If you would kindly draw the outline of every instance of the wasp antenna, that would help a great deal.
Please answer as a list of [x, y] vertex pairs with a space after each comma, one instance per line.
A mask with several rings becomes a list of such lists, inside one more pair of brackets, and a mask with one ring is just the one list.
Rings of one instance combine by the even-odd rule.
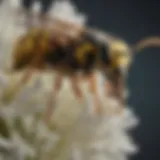
[[138, 52], [145, 48], [152, 47], [160, 47], [160, 37], [158, 36], [154, 36], [156, 37], [149, 37], [139, 41], [133, 48], [133, 50], [137, 52], [138, 50]]

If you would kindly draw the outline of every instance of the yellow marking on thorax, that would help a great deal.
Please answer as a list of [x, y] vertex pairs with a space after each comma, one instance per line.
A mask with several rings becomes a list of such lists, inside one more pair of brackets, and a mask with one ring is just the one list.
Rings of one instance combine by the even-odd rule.
[[89, 52], [95, 54], [94, 50], [95, 48], [92, 43], [88, 42], [85, 43], [79, 46], [76, 50], [76, 57], [78, 61], [84, 63], [85, 61], [86, 56]]

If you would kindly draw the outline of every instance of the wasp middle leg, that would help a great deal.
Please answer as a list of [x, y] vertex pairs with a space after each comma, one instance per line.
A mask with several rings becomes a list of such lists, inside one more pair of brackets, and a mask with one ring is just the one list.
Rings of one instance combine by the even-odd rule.
[[95, 73], [91, 73], [89, 76], [89, 89], [92, 95], [93, 99], [94, 112], [100, 114], [100, 97], [98, 89], [97, 75]]
[[71, 81], [71, 83], [72, 89], [74, 93], [78, 99], [80, 103], [83, 103], [84, 97], [84, 96], [81, 89], [80, 88], [79, 83], [80, 85], [80, 80], [78, 76], [74, 74], [75, 75], [72, 75], [70, 79]]
[[61, 90], [63, 79], [64, 78], [62, 74], [58, 72], [56, 75], [55, 79], [54, 83], [53, 81], [52, 89], [51, 93], [50, 93], [47, 105], [45, 115], [45, 120], [47, 124], [51, 119], [53, 113], [53, 109], [54, 110], [56, 105], [57, 95], [58, 95], [60, 90]]

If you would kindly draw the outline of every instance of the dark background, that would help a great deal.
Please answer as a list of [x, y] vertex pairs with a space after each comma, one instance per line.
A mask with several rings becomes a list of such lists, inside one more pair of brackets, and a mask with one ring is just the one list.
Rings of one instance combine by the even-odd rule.
[[[144, 50], [144, 51], [137, 55], [129, 72], [128, 84], [131, 94], [129, 99], [129, 103], [133, 108], [136, 113], [140, 118], [141, 122], [138, 128], [134, 131], [133, 136], [136, 141], [139, 145], [141, 150], [139, 154], [131, 158], [134, 160], [156, 160], [160, 159], [160, 106], [160, 69], [160, 48], [149, 48]], [[133, 44], [144, 37], [156, 35], [160, 35], [160, 10], [160, 1], [156, 0], [91, 0], [74, 0], [80, 10], [88, 14], [89, 18], [89, 25], [92, 26], [98, 27], [112, 33], [125, 39], [131, 44]]]
[[[136, 141], [139, 145], [141, 150], [140, 150], [139, 154], [130, 159], [137, 160], [156, 160], [160, 159], [160, 82], [160, 48], [148, 48], [142, 52], [137, 55], [129, 72], [128, 83], [131, 94], [129, 99], [129, 103], [141, 120], [139, 127], [134, 131], [133, 136]], [[79, 9], [87, 13], [89, 17], [89, 24], [92, 26], [96, 26], [121, 37], [128, 41], [131, 44], [133, 44], [144, 37], [156, 35], [160, 35], [160, 1], [156, 0], [95, 0], [75, 0], [76, 4], [78, 5]]]
[[[134, 131], [133, 136], [136, 141], [139, 145], [141, 150], [140, 150], [139, 154], [130, 159], [137, 160], [156, 160], [160, 159], [160, 82], [160, 48], [148, 48], [142, 52], [137, 55], [129, 72], [128, 83], [131, 94], [129, 99], [129, 103], [132, 107], [141, 120], [139, 127]], [[95, 0], [75, 0], [74, 2], [77, 4], [80, 10], [88, 14], [89, 18], [89, 23], [91, 26], [95, 26], [117, 35], [125, 39], [131, 44], [133, 44], [139, 40], [147, 36], [160, 35], [160, 1], [156, 0]]]

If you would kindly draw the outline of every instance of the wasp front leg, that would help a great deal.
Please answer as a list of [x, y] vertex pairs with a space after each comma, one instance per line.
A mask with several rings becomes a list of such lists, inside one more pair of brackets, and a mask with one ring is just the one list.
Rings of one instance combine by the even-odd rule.
[[122, 73], [118, 70], [114, 70], [116, 71], [110, 73], [109, 75], [109, 79], [110, 80], [106, 81], [106, 85], [105, 85], [108, 95], [106, 96], [111, 96], [111, 97], [116, 99], [119, 103], [119, 107], [118, 111], [122, 112], [121, 111], [123, 110], [124, 102], [125, 104], [124, 91], [124, 77]]
[[93, 98], [93, 102], [94, 110], [96, 113], [100, 114], [100, 106], [101, 108], [100, 103], [100, 95], [98, 89], [97, 75], [94, 73], [92, 73], [89, 77], [89, 89], [91, 93]]
[[61, 73], [57, 73], [55, 79], [54, 83], [53, 81], [52, 89], [51, 93], [50, 93], [47, 105], [45, 116], [45, 121], [48, 123], [50, 120], [52, 116], [53, 112], [54, 108], [55, 110], [57, 95], [58, 95], [60, 90], [62, 86], [63, 79], [63, 75]]

